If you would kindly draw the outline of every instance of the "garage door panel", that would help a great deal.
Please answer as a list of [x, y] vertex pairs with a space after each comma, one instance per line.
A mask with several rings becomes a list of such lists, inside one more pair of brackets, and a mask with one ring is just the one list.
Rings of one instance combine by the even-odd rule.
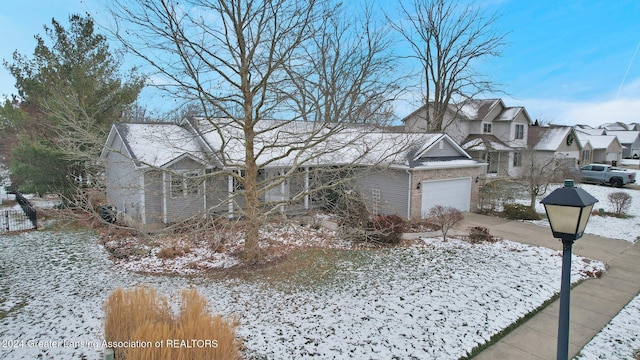
[[470, 211], [471, 178], [458, 178], [453, 179], [426, 181], [421, 183], [422, 195], [422, 217], [425, 218], [427, 213], [435, 206], [439, 205], [447, 207], [453, 207], [461, 211]]

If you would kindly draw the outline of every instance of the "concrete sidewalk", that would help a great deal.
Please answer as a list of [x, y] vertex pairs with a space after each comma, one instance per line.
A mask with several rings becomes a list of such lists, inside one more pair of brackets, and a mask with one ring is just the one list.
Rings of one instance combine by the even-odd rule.
[[[574, 357], [622, 308], [640, 292], [640, 241], [635, 244], [626, 241], [609, 239], [591, 235], [586, 235], [573, 244], [573, 253], [589, 258], [604, 261], [608, 266], [607, 272], [599, 279], [589, 279], [571, 290], [569, 353], [570, 358]], [[493, 345], [483, 351], [474, 359], [556, 359], [559, 300], [557, 300]], [[556, 249], [562, 252], [562, 243], [557, 239], [552, 238], [550, 229], [528, 223], [470, 213], [465, 213], [465, 220], [457, 229], [464, 230], [471, 226], [480, 226], [488, 228], [491, 234], [509, 240]], [[548, 280], [557, 283], [560, 291], [560, 278]]]

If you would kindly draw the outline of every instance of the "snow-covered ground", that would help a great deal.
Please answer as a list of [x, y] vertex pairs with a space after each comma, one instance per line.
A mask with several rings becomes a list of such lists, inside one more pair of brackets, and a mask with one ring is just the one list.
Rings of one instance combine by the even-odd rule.
[[[243, 338], [247, 357], [275, 359], [322, 358], [370, 358], [375, 359], [408, 358], [459, 358], [540, 305], [555, 293], [560, 270], [561, 254], [556, 251], [503, 241], [492, 244], [473, 245], [453, 239], [447, 242], [430, 238], [417, 245], [388, 249], [348, 251], [349, 245], [339, 242], [330, 232], [318, 237], [312, 232], [294, 233], [272, 229], [262, 235], [289, 246], [311, 245], [323, 248], [312, 260], [289, 277], [272, 278], [267, 274], [222, 279], [218, 277], [143, 275], [132, 270], [153, 272], [159, 268], [195, 269], [203, 265], [194, 246], [184, 257], [160, 260], [155, 256], [161, 247], [149, 247], [150, 256], [114, 263], [92, 233], [41, 231], [0, 237], [0, 358], [14, 359], [51, 358], [102, 359], [102, 304], [113, 288], [140, 285], [155, 286], [165, 295], [177, 295], [182, 288], [195, 287], [207, 298], [214, 312], [240, 316], [238, 335]], [[636, 297], [608, 326], [585, 347], [580, 359], [629, 358], [638, 348], [640, 298]], [[586, 232], [633, 242], [637, 239], [640, 222], [640, 190], [591, 185], [578, 185], [601, 201], [595, 207], [611, 211], [606, 195], [614, 191], [626, 191], [633, 197], [628, 219], [592, 216]], [[574, 257], [573, 281], [600, 270], [604, 264]], [[214, 267], [231, 260], [222, 257]], [[332, 238], [336, 245], [321, 243]], [[203, 255], [214, 259], [212, 252]], [[191, 271], [175, 271], [184, 274]]]
[[[631, 197], [631, 203], [629, 209], [625, 213], [631, 217], [625, 218], [620, 218], [609, 216], [591, 216], [585, 230], [585, 233], [632, 242], [638, 241], [640, 236], [640, 195], [640, 190], [624, 188], [615, 188], [608, 186], [585, 184], [577, 184], [576, 186], [583, 189], [600, 201], [594, 205], [594, 212], [603, 208], [605, 212], [613, 212], [613, 208], [608, 199], [609, 194], [615, 192], [627, 192]], [[545, 213], [544, 207], [540, 202], [544, 196], [540, 196], [536, 203], [536, 211], [540, 213]], [[539, 225], [549, 226], [547, 219], [533, 222]], [[556, 185], [549, 188], [547, 194], [551, 192], [562, 185]], [[640, 171], [638, 171], [638, 179], [640, 179]]]
[[[113, 288], [140, 285], [154, 286], [167, 295], [174, 295], [184, 287], [195, 287], [208, 299], [213, 312], [239, 316], [238, 335], [243, 338], [247, 356], [272, 359], [329, 358], [411, 359], [438, 358], [454, 359], [462, 356], [541, 304], [557, 292], [557, 280], [560, 276], [561, 256], [557, 251], [505, 241], [490, 244], [472, 245], [459, 240], [424, 239], [420, 244], [389, 249], [351, 251], [330, 249], [320, 251], [303, 267], [289, 275], [270, 279], [267, 272], [248, 277], [220, 278], [142, 275], [113, 264], [93, 234], [41, 231], [0, 237], [0, 335], [2, 359], [59, 358], [101, 359], [103, 303]], [[576, 257], [573, 262], [573, 281], [603, 269], [603, 264]]]
[[577, 358], [583, 360], [618, 359], [632, 359], [633, 354], [640, 354], [640, 296], [637, 296], [598, 334], [584, 347]]
[[[636, 296], [605, 328], [588, 343], [580, 354], [578, 358], [587, 360], [596, 359], [632, 359], [634, 354], [640, 351], [640, 315], [640, 296]], [[607, 216], [591, 216], [587, 225], [585, 232], [591, 234], [632, 242], [640, 241], [640, 190], [587, 184], [577, 185], [600, 201], [593, 206], [595, 210], [602, 208], [606, 212], [612, 212], [613, 208], [608, 199], [608, 195], [613, 192], [623, 191], [631, 195], [631, 205], [625, 213], [631, 217], [621, 218]], [[544, 197], [540, 197], [536, 205], [536, 210], [544, 214], [544, 206], [538, 202]], [[543, 226], [549, 226], [547, 219], [533, 222]], [[640, 179], [640, 170], [628, 169], [636, 172], [636, 179]], [[550, 187], [548, 194], [561, 185]]]

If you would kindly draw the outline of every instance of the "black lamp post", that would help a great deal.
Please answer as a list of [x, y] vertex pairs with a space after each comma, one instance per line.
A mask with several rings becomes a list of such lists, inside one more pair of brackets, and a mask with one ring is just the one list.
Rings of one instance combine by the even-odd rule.
[[569, 315], [571, 275], [571, 252], [574, 241], [582, 237], [593, 207], [598, 200], [582, 189], [574, 187], [574, 180], [565, 180], [564, 187], [555, 190], [541, 201], [544, 206], [551, 228], [554, 237], [562, 240], [563, 246], [562, 275], [561, 284], [557, 352], [557, 360], [568, 360], [569, 332]]

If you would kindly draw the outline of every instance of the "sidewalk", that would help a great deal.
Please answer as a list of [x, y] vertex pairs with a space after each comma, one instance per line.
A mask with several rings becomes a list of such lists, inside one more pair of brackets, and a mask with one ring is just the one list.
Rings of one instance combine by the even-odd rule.
[[[609, 239], [591, 235], [585, 235], [573, 244], [573, 253], [589, 258], [604, 261], [608, 266], [607, 272], [599, 279], [587, 280], [571, 290], [569, 357], [573, 358], [620, 310], [640, 292], [640, 242], [633, 244], [625, 241]], [[557, 300], [496, 343], [483, 351], [474, 359], [520, 359], [525, 360], [556, 359], [559, 300]], [[458, 228], [464, 230], [471, 226], [480, 226], [487, 227], [492, 235], [506, 239], [537, 246], [542, 246], [562, 251], [562, 243], [557, 239], [552, 238], [550, 229], [527, 223], [469, 213], [465, 213], [465, 220]], [[548, 280], [557, 283], [560, 291], [560, 278]]]

